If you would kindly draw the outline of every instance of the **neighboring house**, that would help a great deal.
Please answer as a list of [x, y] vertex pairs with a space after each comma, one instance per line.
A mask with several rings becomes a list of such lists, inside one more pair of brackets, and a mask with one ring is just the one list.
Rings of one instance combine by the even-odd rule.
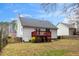
[[44, 37], [45, 36], [47, 38], [51, 38], [56, 39], [57, 37], [57, 27], [53, 25], [53, 24], [48, 21], [44, 20], [38, 20], [26, 17], [27, 18], [23, 17], [19, 17], [16, 22], [17, 27], [16, 25], [17, 29], [16, 30], [16, 37], [22, 38], [24, 41], [28, 41], [34, 36]]
[[65, 36], [78, 35], [79, 33], [79, 24], [78, 26], [79, 23], [77, 22], [73, 22], [75, 23], [69, 23], [71, 24], [65, 23], [60, 23], [56, 26], [58, 27], [57, 34], [59, 36]]
[[11, 36], [16, 37], [16, 20], [14, 20], [10, 22], [8, 28], [9, 28], [8, 31], [9, 31], [9, 35], [7, 36]]

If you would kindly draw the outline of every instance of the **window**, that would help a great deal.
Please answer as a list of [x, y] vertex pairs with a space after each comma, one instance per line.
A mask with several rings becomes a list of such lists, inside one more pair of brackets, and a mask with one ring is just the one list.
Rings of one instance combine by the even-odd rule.
[[37, 34], [40, 34], [40, 30], [41, 29], [37, 28], [36, 29]]
[[46, 32], [50, 32], [50, 29], [46, 29]]
[[40, 29], [40, 31], [45, 31], [45, 29]]
[[38, 28], [36, 28], [36, 31], [40, 31], [40, 29]]

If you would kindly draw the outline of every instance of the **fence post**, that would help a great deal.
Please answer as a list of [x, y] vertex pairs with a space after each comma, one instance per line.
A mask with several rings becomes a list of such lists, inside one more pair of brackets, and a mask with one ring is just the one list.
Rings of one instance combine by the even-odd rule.
[[0, 39], [0, 53], [1, 51], [1, 37]]
[[3, 47], [3, 28], [1, 26], [0, 35], [0, 53]]
[[0, 29], [0, 51], [1, 53], [2, 45], [2, 40], [1, 38], [2, 34], [1, 36], [2, 31]]

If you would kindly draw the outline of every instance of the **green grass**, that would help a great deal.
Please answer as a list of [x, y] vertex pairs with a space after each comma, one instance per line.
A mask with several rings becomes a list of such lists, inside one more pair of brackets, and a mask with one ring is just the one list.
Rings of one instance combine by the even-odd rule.
[[74, 55], [78, 55], [79, 57], [79, 40], [74, 40], [62, 39], [64, 40], [51, 41], [53, 42], [45, 43], [15, 43], [9, 44], [5, 47], [3, 49], [1, 55], [4, 56], [62, 56], [67, 55], [65, 56], [69, 55], [67, 56], [71, 55], [70, 56]]
[[43, 56], [65, 56], [63, 55], [69, 51], [65, 50], [48, 50], [50, 51], [43, 52], [40, 54], [38, 55]]

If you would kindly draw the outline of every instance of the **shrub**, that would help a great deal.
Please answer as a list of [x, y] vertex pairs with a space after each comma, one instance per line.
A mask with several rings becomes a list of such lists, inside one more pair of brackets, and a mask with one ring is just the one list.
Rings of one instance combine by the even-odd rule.
[[11, 36], [8, 36], [8, 39], [11, 39]]
[[31, 42], [35, 43], [34, 42], [36, 41], [36, 37], [32, 37]]
[[31, 39], [28, 41], [31, 42]]
[[28, 41], [30, 42], [31, 41], [33, 43], [38, 43], [42, 42], [41, 38], [39, 37], [32, 37], [32, 39]]
[[9, 44], [10, 43], [16, 43], [23, 42], [22, 39], [23, 38], [17, 37], [8, 36], [7, 40]]

